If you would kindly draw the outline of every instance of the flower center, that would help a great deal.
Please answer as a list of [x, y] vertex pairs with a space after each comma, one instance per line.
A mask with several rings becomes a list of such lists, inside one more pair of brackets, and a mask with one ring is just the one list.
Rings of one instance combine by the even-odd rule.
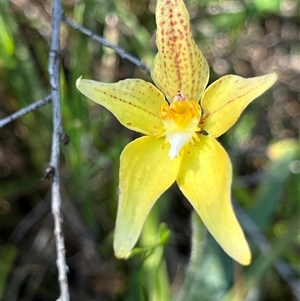
[[190, 142], [193, 138], [197, 141], [199, 141], [198, 135], [196, 133], [200, 131], [201, 108], [197, 101], [193, 100], [187, 100], [180, 91], [175, 97], [172, 103], [170, 104], [166, 102], [163, 103], [160, 110], [160, 117], [164, 125], [166, 138], [166, 142], [170, 144], [171, 148], [170, 147], [169, 155], [171, 160], [178, 155], [181, 150], [183, 146]]

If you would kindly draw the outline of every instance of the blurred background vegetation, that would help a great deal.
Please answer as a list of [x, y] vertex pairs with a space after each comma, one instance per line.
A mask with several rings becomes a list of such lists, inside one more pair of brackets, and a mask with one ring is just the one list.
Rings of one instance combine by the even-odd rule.
[[[145, 246], [154, 241], [164, 243], [167, 229], [171, 230], [167, 245], [155, 247], [147, 256], [139, 254], [126, 261], [116, 260], [112, 250], [112, 240], [117, 204], [118, 163], [122, 148], [138, 135], [122, 127], [110, 113], [79, 94], [75, 87], [75, 80], [80, 76], [112, 83], [131, 76], [151, 80], [148, 74], [121, 58], [115, 53], [62, 23], [61, 32], [61, 72], [63, 128], [70, 137], [70, 144], [62, 147], [61, 166], [64, 228], [71, 300], [136, 301], [167, 301], [170, 295], [177, 300], [195, 301], [242, 300], [279, 301], [300, 300], [299, 275], [299, 181], [300, 165], [299, 152], [300, 84], [299, 0], [185, 0], [190, 13], [195, 40], [207, 58], [211, 69], [210, 83], [228, 72], [249, 77], [277, 71], [278, 83], [247, 108], [238, 123], [220, 139], [232, 159], [235, 174], [232, 191], [238, 215], [248, 238], [253, 254], [253, 262], [250, 267], [242, 268], [231, 261], [205, 232], [198, 235], [207, 237], [201, 243], [201, 259], [194, 258], [184, 281], [191, 250], [191, 207], [175, 185], [161, 198], [147, 222], [140, 244]], [[0, 296], [4, 301], [55, 300], [59, 294], [52, 218], [50, 207], [50, 181], [42, 180], [50, 156], [52, 129], [52, 108], [49, 104], [1, 128], [0, 163], [1, 188], [0, 211]], [[0, 46], [1, 96], [0, 119], [49, 94], [48, 57], [51, 28], [51, 0], [0, 0]], [[62, 5], [68, 17], [118, 45], [150, 66], [155, 53], [155, 0], [65, 0]]]

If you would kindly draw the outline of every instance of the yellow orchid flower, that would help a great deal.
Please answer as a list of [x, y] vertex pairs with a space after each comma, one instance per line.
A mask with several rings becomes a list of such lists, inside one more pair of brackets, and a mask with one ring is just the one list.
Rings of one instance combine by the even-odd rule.
[[230, 128], [237, 120], [247, 105], [273, 85], [277, 77], [274, 73], [258, 77], [246, 79], [233, 75], [224, 76], [212, 84], [205, 90], [209, 76], [209, 68], [206, 60], [192, 38], [188, 12], [182, 0], [158, 0], [156, 11], [157, 34], [156, 39], [158, 51], [152, 66], [151, 75], [155, 85], [140, 79], [128, 79], [108, 84], [79, 78], [76, 84], [78, 89], [87, 97], [100, 104], [112, 112], [125, 127], [146, 135], [135, 140], [127, 145], [120, 156], [119, 191], [119, 199], [114, 240], [114, 249], [116, 257], [123, 258], [127, 256], [137, 242], [147, 215], [158, 198], [176, 181], [180, 189], [199, 215], [212, 235], [228, 255], [243, 265], [248, 265], [251, 260], [251, 252], [233, 210], [230, 197], [232, 174], [231, 162], [226, 152], [216, 139]]

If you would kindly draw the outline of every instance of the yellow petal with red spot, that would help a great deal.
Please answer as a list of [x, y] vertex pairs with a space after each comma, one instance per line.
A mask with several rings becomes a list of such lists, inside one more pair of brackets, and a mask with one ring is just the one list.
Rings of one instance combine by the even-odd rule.
[[120, 160], [119, 199], [116, 224], [114, 239], [114, 249], [116, 257], [123, 258], [127, 256], [136, 243], [141, 232], [143, 225], [150, 210], [161, 194], [170, 187], [175, 180], [178, 173], [181, 160], [180, 155], [171, 161], [169, 158], [169, 146], [162, 148], [164, 138], [145, 137], [141, 137], [128, 144], [122, 152]]
[[157, 86], [163, 91], [170, 102], [171, 102], [179, 89], [187, 99], [199, 100], [207, 84], [209, 76], [209, 70], [207, 62], [205, 58], [193, 39], [190, 28], [189, 15], [183, 1], [181, 0], [158, 0], [156, 10], [156, 20], [157, 26], [156, 41], [158, 52], [154, 60], [151, 72], [152, 78]]
[[244, 265], [250, 264], [251, 258], [250, 250], [245, 238], [242, 230], [237, 220], [232, 207], [230, 196], [230, 190], [232, 175], [232, 170], [231, 163], [226, 152], [218, 142], [213, 137], [207, 136], [201, 136], [200, 141], [196, 146], [190, 144], [182, 160], [181, 166], [177, 180], [180, 189], [192, 205], [212, 235], [228, 255], [238, 262]]
[[159, 111], [161, 106], [165, 99], [163, 94], [152, 84], [140, 79], [128, 79], [120, 81], [116, 83], [103, 83], [79, 78], [76, 83], [77, 89], [87, 97], [108, 109], [125, 127], [138, 132], [149, 135], [156, 135], [160, 133], [163, 124], [159, 116]]
[[246, 79], [235, 75], [228, 75], [223, 77], [216, 81], [207, 88], [202, 97], [201, 104], [204, 111], [204, 130], [215, 137], [218, 137], [227, 131], [237, 120], [248, 104], [267, 90], [276, 82], [277, 77], [275, 73], [269, 74], [268, 75]]

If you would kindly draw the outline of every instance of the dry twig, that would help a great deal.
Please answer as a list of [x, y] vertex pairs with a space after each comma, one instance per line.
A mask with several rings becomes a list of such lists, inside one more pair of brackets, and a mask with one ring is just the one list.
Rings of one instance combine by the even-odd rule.
[[52, 186], [52, 199], [51, 201], [52, 213], [54, 221], [54, 232], [56, 244], [57, 258], [56, 262], [58, 270], [58, 278], [60, 289], [60, 294], [59, 301], [69, 301], [69, 291], [67, 275], [68, 269], [66, 263], [64, 238], [62, 229], [61, 201], [59, 167], [60, 149], [60, 141], [63, 133], [62, 128], [62, 122], [60, 102], [60, 26], [63, 13], [60, 0], [53, 0], [52, 19], [52, 26], [51, 49], [49, 55], [49, 64], [48, 68], [50, 77], [51, 94], [53, 106], [53, 135], [51, 155], [50, 165], [54, 170]]
[[94, 40], [102, 44], [102, 45], [112, 49], [124, 59], [128, 60], [138, 67], [150, 73], [150, 68], [145, 64], [137, 58], [133, 56], [121, 48], [108, 42], [107, 40], [100, 36], [94, 33], [90, 30], [84, 27], [79, 25], [72, 20], [67, 18], [64, 14], [62, 18], [62, 20], [72, 28], [88, 36]]
[[2, 119], [0, 119], [0, 128], [1, 128], [12, 121], [17, 119], [30, 112], [35, 110], [44, 105], [50, 103], [52, 99], [51, 96], [52, 95], [47, 95], [46, 97], [31, 104], [8, 116]]

